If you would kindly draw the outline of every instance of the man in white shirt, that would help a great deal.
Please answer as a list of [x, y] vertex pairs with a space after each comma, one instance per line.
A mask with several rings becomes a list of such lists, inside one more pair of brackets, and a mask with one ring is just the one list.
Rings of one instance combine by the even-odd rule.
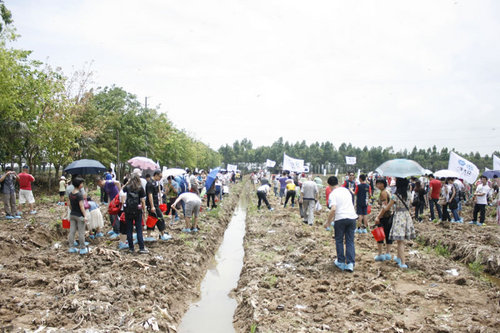
[[273, 209], [269, 203], [267, 199], [267, 195], [269, 192], [270, 188], [268, 184], [265, 184], [258, 187], [257, 192], [258, 200], [258, 204], [257, 208], [260, 210], [261, 205], [262, 201], [263, 201], [271, 212]]
[[[473, 220], [468, 224], [472, 224], [480, 226], [484, 225], [485, 217], [485, 213], [487, 202], [487, 196], [490, 190], [487, 181], [487, 177], [483, 175], [480, 179], [482, 183], [478, 185], [474, 194], [476, 199], [476, 203], [474, 207], [473, 216]], [[477, 222], [477, 216], [480, 212], [480, 222]]]
[[[354, 234], [356, 226], [356, 221], [358, 217], [356, 213], [353, 205], [351, 192], [346, 187], [339, 187], [337, 177], [332, 176], [328, 178], [328, 184], [332, 190], [329, 197], [330, 212], [327, 220], [325, 226], [326, 227], [330, 226], [331, 222], [334, 221], [335, 237], [337, 256], [337, 258], [334, 263], [340, 270], [345, 270], [349, 272], [353, 272], [355, 261], [355, 257]], [[345, 256], [344, 253], [344, 244], [345, 246]]]

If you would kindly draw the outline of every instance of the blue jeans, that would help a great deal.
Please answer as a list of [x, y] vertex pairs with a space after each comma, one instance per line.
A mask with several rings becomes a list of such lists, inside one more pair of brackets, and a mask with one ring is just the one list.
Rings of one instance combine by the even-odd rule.
[[[334, 227], [335, 231], [335, 237], [337, 256], [337, 262], [349, 264], [350, 263], [355, 264], [355, 253], [354, 238], [354, 234], [356, 227], [356, 219], [343, 219], [335, 221]], [[344, 237], [345, 239], [345, 256], [344, 253]]]
[[140, 250], [144, 249], [143, 231], [142, 222], [142, 211], [139, 210], [135, 213], [125, 213], [125, 217], [127, 229], [127, 239], [130, 251], [134, 251], [133, 234], [134, 224], [136, 228], [137, 238]]
[[435, 219], [434, 210], [434, 204], [436, 207], [436, 211], [437, 209], [439, 219], [442, 219], [442, 214], [441, 207], [438, 203], [438, 199], [430, 199], [429, 201], [429, 205], [430, 209], [431, 219], [433, 220]]

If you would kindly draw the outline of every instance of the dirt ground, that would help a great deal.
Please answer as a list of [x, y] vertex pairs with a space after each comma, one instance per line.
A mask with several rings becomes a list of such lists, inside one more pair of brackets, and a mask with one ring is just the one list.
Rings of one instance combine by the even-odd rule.
[[[252, 197], [247, 218], [247, 233], [245, 239], [245, 261], [238, 286], [234, 293], [239, 304], [233, 321], [238, 332], [312, 332], [326, 331], [341, 332], [498, 332], [500, 327], [500, 285], [494, 283], [499, 275], [499, 261], [500, 236], [499, 227], [494, 224], [491, 212], [484, 227], [457, 224], [425, 222], [416, 224], [418, 240], [406, 243], [408, 270], [400, 270], [394, 262], [375, 262], [376, 244], [371, 234], [356, 234], [356, 264], [354, 273], [342, 272], [332, 265], [336, 256], [333, 234], [322, 228], [328, 213], [324, 210], [316, 215], [316, 225], [310, 227], [302, 223], [297, 206], [284, 209], [271, 194], [274, 212], [256, 210], [256, 198]], [[470, 221], [470, 208], [464, 208], [465, 220]], [[495, 276], [490, 278], [481, 274], [482, 269]]]
[[[90, 244], [91, 253], [83, 256], [68, 253], [67, 231], [60, 228], [60, 217], [65, 208], [51, 203], [38, 203], [38, 215], [18, 220], [1, 220], [0, 241], [0, 331], [50, 331], [56, 328], [66, 331], [84, 331], [88, 329], [95, 331], [130, 332], [158, 330], [164, 332], [174, 332], [183, 315], [192, 301], [199, 297], [199, 285], [222, 239], [223, 234], [237, 203], [242, 184], [233, 185], [231, 192], [214, 211], [201, 213], [200, 223], [201, 231], [196, 234], [181, 234], [183, 225], [180, 221], [166, 230], [173, 236], [173, 240], [145, 243], [151, 254], [141, 255], [117, 250], [118, 241], [106, 238], [95, 240], [86, 239]], [[111, 230], [108, 223], [105, 231]]]

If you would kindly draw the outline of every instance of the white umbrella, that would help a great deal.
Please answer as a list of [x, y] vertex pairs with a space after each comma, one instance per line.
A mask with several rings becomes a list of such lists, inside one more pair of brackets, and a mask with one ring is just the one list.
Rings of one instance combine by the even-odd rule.
[[169, 176], [173, 176], [173, 177], [181, 175], [186, 173], [187, 172], [183, 169], [179, 168], [171, 168], [166, 170], [163, 173], [163, 177], [165, 178]]
[[424, 175], [429, 175], [434, 173], [430, 170], [428, 169], [423, 170], [425, 171]]
[[433, 175], [437, 178], [460, 178], [460, 175], [456, 172], [452, 170], [444, 169], [437, 171]]
[[411, 176], [415, 176], [424, 174], [424, 169], [416, 162], [412, 160], [404, 159], [394, 159], [385, 162], [381, 165], [375, 170], [378, 173], [383, 176], [388, 176], [405, 178]]

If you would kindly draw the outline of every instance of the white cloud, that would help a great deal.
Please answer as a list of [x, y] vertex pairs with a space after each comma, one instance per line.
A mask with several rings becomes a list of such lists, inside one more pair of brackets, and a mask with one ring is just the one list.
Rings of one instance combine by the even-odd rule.
[[6, 1], [14, 15], [15, 25], [23, 36], [17, 44], [36, 51], [34, 56], [69, 70], [93, 59], [99, 85], [118, 84], [142, 99], [147, 95], [151, 105], [161, 104], [161, 108], [179, 126], [188, 130], [213, 147], [247, 137], [257, 145], [270, 144], [281, 135], [287, 140], [350, 142], [357, 145], [392, 145], [396, 148], [428, 147], [434, 144], [464, 151], [477, 150], [487, 154], [498, 148], [500, 137], [496, 128], [500, 122], [500, 33], [499, 5], [494, 1], [307, 1], [162, 1], [38, 1]]

